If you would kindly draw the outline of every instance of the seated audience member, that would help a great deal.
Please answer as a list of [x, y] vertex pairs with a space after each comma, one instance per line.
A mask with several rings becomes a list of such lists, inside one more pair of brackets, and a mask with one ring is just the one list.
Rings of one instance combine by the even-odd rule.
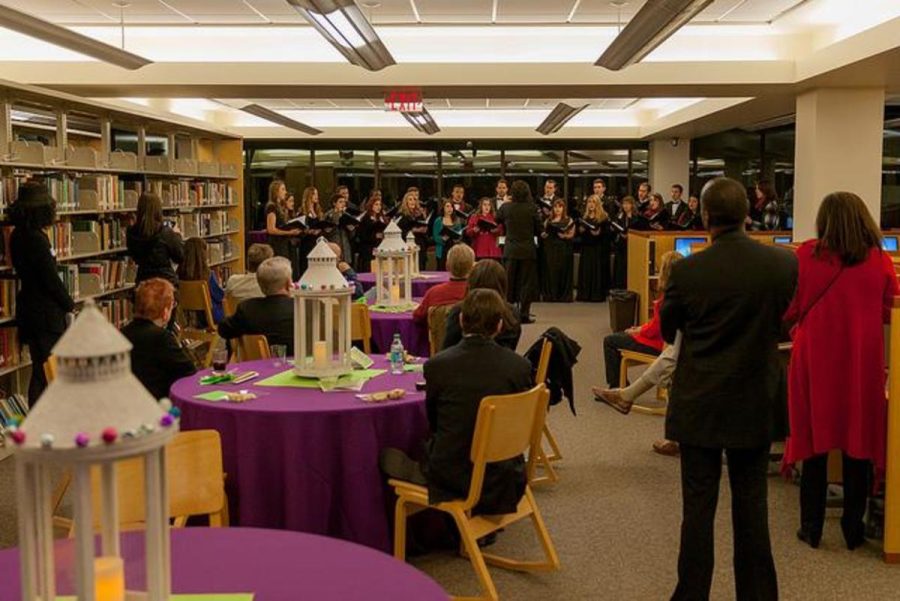
[[166, 327], [174, 309], [174, 287], [169, 281], [161, 278], [151, 278], [140, 283], [135, 291], [134, 310], [134, 319], [122, 328], [122, 333], [133, 345], [131, 352], [131, 368], [136, 378], [158, 399], [166, 397], [172, 384], [178, 379], [193, 374], [196, 370], [193, 361], [174, 336]]
[[[435, 355], [424, 364], [424, 376], [426, 383], [426, 409], [431, 433], [425, 444], [425, 456], [421, 463], [413, 460], [401, 451], [389, 447], [381, 453], [380, 464], [385, 475], [428, 486], [430, 504], [464, 498], [468, 493], [472, 469], [470, 453], [476, 420], [481, 401], [486, 396], [519, 393], [533, 387], [531, 364], [524, 358], [509, 349], [499, 346], [493, 339], [503, 328], [503, 316], [507, 309], [505, 302], [495, 290], [475, 289], [466, 296], [461, 308], [463, 339], [460, 343]], [[520, 456], [513, 459], [489, 464], [485, 474], [483, 492], [474, 512], [480, 514], [502, 514], [514, 512], [525, 488], [524, 459]]]
[[[613, 333], [605, 337], [603, 342], [606, 376], [608, 387], [612, 388], [618, 385], [621, 356], [620, 350], [629, 350], [652, 355], [659, 355], [663, 349], [664, 343], [660, 327], [659, 310], [663, 300], [661, 295], [653, 304], [653, 318], [642, 326], [630, 328], [624, 332]], [[669, 251], [662, 256], [659, 277], [659, 290], [665, 290], [672, 264], [683, 257], [675, 251]]]
[[292, 269], [290, 260], [282, 257], [273, 257], [264, 261], [257, 270], [257, 278], [264, 297], [245, 300], [238, 305], [235, 314], [223, 320], [218, 327], [219, 335], [227, 339], [237, 338], [244, 335], [265, 335], [269, 344], [287, 345], [287, 356], [293, 355], [293, 302], [291, 298], [292, 280]]
[[465, 297], [468, 285], [467, 278], [475, 262], [474, 251], [467, 244], [457, 244], [450, 249], [447, 260], [447, 266], [451, 276], [448, 282], [440, 284], [428, 289], [420, 304], [413, 313], [413, 321], [423, 324], [427, 322], [428, 311], [430, 307], [457, 303]]
[[194, 237], [188, 239], [184, 245], [184, 259], [178, 267], [178, 276], [180, 281], [206, 281], [208, 285], [214, 322], [217, 324], [221, 322], [224, 316], [223, 303], [225, 292], [219, 282], [218, 275], [209, 267], [207, 243], [202, 239]]
[[[499, 262], [489, 259], [483, 259], [476, 263], [468, 277], [468, 289], [491, 289], [497, 291], [506, 300], [508, 284], [506, 271]], [[503, 316], [503, 328], [494, 339], [497, 344], [515, 351], [521, 335], [521, 325], [515, 309], [507, 302], [508, 313]], [[459, 343], [463, 337], [460, 321], [461, 306], [457, 304], [448, 312], [442, 349], [446, 349]]]
[[274, 255], [272, 247], [267, 244], [254, 243], [250, 246], [247, 252], [247, 264], [248, 272], [244, 274], [235, 274], [228, 278], [225, 287], [225, 293], [238, 303], [251, 298], [260, 298], [264, 296], [259, 286], [256, 275], [257, 269], [262, 262]]
[[358, 280], [357, 274], [350, 264], [343, 260], [343, 254], [340, 245], [334, 242], [328, 242], [329, 246], [337, 258], [337, 267], [348, 283], [354, 286], [354, 291], [352, 295], [353, 300], [360, 298], [365, 294], [362, 285]]

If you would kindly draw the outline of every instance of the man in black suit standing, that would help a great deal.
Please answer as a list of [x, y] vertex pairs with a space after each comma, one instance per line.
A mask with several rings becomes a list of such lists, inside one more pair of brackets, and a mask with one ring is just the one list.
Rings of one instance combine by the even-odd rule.
[[511, 188], [511, 201], [501, 206], [497, 214], [497, 221], [505, 227], [506, 236], [503, 252], [503, 259], [508, 278], [508, 302], [517, 303], [522, 323], [532, 323], [533, 319], [530, 314], [530, 307], [537, 290], [537, 252], [536, 239], [543, 229], [537, 208], [532, 200], [530, 189], [527, 183], [521, 180], [515, 180]]
[[665, 211], [668, 217], [668, 221], [671, 229], [676, 229], [678, 221], [684, 211], [688, 210], [687, 204], [683, 199], [683, 187], [678, 183], [671, 185], [671, 200], [665, 204]]
[[663, 337], [672, 344], [679, 329], [683, 332], [682, 344], [672, 386], [666, 422], [666, 438], [681, 443], [683, 517], [678, 568], [679, 580], [672, 601], [701, 601], [709, 598], [714, 562], [714, 525], [723, 451], [727, 458], [732, 498], [736, 600], [771, 601], [778, 598], [777, 578], [769, 540], [766, 481], [770, 442], [784, 435], [784, 407], [780, 400], [781, 377], [777, 349], [783, 315], [793, 296], [798, 268], [793, 253], [751, 240], [744, 232], [744, 222], [750, 208], [745, 189], [738, 181], [719, 177], [706, 185], [701, 196], [701, 216], [712, 237], [711, 247], [673, 265], [660, 314]]
[[[424, 364], [424, 376], [426, 383], [426, 408], [430, 429], [424, 461], [415, 462], [399, 449], [386, 449], [381, 453], [380, 463], [382, 471], [389, 476], [428, 486], [430, 504], [464, 498], [468, 495], [472, 469], [470, 454], [480, 402], [485, 396], [511, 394], [527, 390], [533, 386], [530, 362], [516, 353], [495, 343], [493, 338], [503, 329], [503, 317], [507, 312], [506, 304], [496, 291], [488, 289], [476, 289], [469, 292], [461, 305], [460, 316], [463, 338], [459, 343], [440, 352]], [[514, 512], [525, 489], [524, 459], [520, 456], [509, 460], [488, 464], [481, 499], [475, 509], [479, 514], [502, 514]]]

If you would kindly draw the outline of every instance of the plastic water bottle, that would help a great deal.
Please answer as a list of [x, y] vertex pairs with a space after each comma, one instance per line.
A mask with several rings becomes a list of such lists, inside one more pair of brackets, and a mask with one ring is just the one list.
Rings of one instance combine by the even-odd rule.
[[392, 374], [402, 374], [404, 371], [404, 348], [399, 333], [395, 333], [393, 339], [390, 349], [390, 370]]

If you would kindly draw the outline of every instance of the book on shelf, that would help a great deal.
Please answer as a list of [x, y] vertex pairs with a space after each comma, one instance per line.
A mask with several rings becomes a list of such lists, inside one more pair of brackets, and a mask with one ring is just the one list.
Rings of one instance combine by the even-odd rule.
[[128, 296], [123, 298], [105, 299], [98, 302], [96, 306], [115, 327], [120, 328], [127, 324], [133, 317], [133, 304]]
[[30, 176], [26, 174], [15, 174], [0, 177], [0, 217], [5, 219], [8, 207], [11, 204], [16, 200], [18, 194], [18, 190], [22, 183], [29, 180]]
[[138, 198], [144, 189], [141, 181], [122, 179], [118, 175], [102, 174], [79, 175], [75, 174], [60, 174], [42, 178], [57, 205], [57, 211], [61, 213], [77, 211], [109, 211], [136, 208]]
[[16, 304], [16, 296], [18, 289], [18, 280], [10, 278], [0, 279], [0, 318], [5, 319], [13, 318], [15, 316]]
[[67, 257], [73, 254], [73, 226], [71, 222], [60, 221], [55, 223], [48, 227], [46, 231], [50, 243], [51, 251], [57, 259]]
[[0, 391], [0, 427], [7, 427], [16, 424], [25, 418], [28, 413], [28, 406], [27, 399], [21, 394], [6, 395], [5, 391]]
[[0, 328], [0, 368], [6, 368], [20, 365], [23, 357], [19, 343], [18, 332], [17, 328], [13, 327]]
[[72, 230], [80, 234], [88, 234], [87, 240], [89, 245], [96, 239], [99, 245], [98, 247], [79, 245], [78, 252], [90, 252], [120, 249], [125, 246], [125, 234], [127, 227], [122, 219], [108, 218], [96, 220], [75, 220], [71, 222]]
[[122, 288], [134, 281], [134, 273], [133, 262], [129, 259], [109, 259], [105, 260], [92, 260], [78, 263], [79, 283], [79, 292], [84, 295], [94, 295]]
[[74, 299], [79, 298], [79, 276], [78, 265], [70, 263], [68, 264], [61, 264], [57, 265], [57, 272], [69, 294]]

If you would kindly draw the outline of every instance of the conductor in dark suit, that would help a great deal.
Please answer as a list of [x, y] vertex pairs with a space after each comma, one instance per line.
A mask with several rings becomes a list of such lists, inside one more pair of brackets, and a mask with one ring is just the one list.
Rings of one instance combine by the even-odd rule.
[[507, 271], [509, 287], [508, 292], [508, 300], [512, 303], [517, 303], [522, 323], [531, 323], [530, 307], [537, 290], [537, 250], [535, 238], [544, 230], [537, 208], [532, 199], [530, 189], [527, 183], [517, 179], [511, 186], [511, 201], [502, 205], [497, 212], [497, 221], [505, 227], [506, 235], [503, 253], [503, 260]]
[[744, 186], [729, 178], [718, 178], [706, 184], [701, 197], [701, 216], [712, 237], [711, 247], [673, 265], [661, 309], [661, 326], [664, 338], [672, 344], [679, 329], [684, 335], [672, 386], [666, 422], [666, 437], [681, 444], [683, 517], [678, 568], [679, 582], [671, 599], [678, 601], [708, 600], [714, 565], [714, 524], [724, 450], [727, 460], [732, 499], [736, 600], [770, 601], [778, 598], [777, 578], [770, 544], [767, 507], [767, 469], [770, 443], [783, 435], [784, 409], [779, 393], [781, 380], [777, 348], [783, 315], [792, 298], [797, 278], [797, 263], [792, 253], [751, 240], [743, 231], [749, 205]]
[[[530, 362], [513, 351], [498, 345], [493, 340], [503, 327], [503, 317], [508, 311], [504, 301], [494, 289], [476, 289], [470, 291], [462, 303], [460, 318], [464, 337], [458, 344], [442, 351], [427, 361], [424, 367], [426, 386], [426, 409], [431, 433], [425, 444], [425, 458], [417, 463], [397, 449], [384, 449], [381, 458], [381, 468], [387, 475], [427, 486], [430, 504], [464, 498], [468, 495], [472, 471], [470, 455], [476, 420], [481, 401], [486, 396], [519, 393], [533, 386]], [[477, 514], [501, 514], [514, 512], [525, 489], [524, 459], [520, 456], [513, 459], [492, 463], [487, 466], [481, 499], [475, 509]]]
[[290, 295], [292, 286], [292, 266], [288, 259], [276, 256], [266, 260], [258, 267], [256, 276], [264, 297], [244, 300], [238, 306], [234, 314], [224, 319], [218, 326], [219, 335], [227, 339], [237, 338], [244, 335], [265, 335], [269, 345], [286, 345], [287, 355], [292, 357], [294, 346], [294, 314], [293, 301]]

